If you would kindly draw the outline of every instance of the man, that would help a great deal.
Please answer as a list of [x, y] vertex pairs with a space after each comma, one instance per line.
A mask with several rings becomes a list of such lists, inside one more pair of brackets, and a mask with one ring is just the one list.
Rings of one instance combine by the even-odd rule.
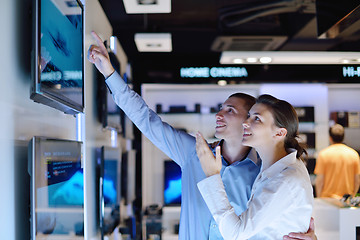
[[[197, 183], [206, 177], [202, 169], [195, 150], [196, 142], [194, 137], [182, 131], [178, 131], [160, 119], [158, 115], [150, 109], [139, 95], [132, 91], [114, 70], [111, 65], [106, 49], [101, 40], [95, 33], [91, 32], [98, 46], [90, 46], [88, 53], [88, 58], [104, 76], [107, 84], [115, 102], [120, 107], [139, 129], [150, 141], [178, 164], [182, 170], [182, 200], [179, 235], [179, 239], [191, 240], [214, 239], [222, 239], [220, 232], [197, 187]], [[251, 193], [251, 187], [260, 169], [261, 162], [255, 150], [241, 145], [243, 133], [242, 124], [247, 117], [248, 111], [255, 102], [254, 98], [246, 94], [238, 93], [231, 96], [222, 104], [222, 108], [216, 115], [216, 137], [222, 139], [219, 143], [222, 147], [223, 165], [221, 173], [229, 199], [238, 214], [246, 209], [246, 205]], [[310, 233], [311, 237], [315, 235]]]
[[344, 194], [349, 194], [353, 196], [356, 194], [359, 188], [360, 180], [360, 165], [358, 152], [342, 143], [344, 138], [344, 127], [338, 124], [333, 125], [329, 130], [330, 140], [330, 146], [320, 151], [316, 162], [316, 166], [314, 172], [316, 175], [316, 191], [317, 197], [328, 197], [340, 199], [342, 198]]

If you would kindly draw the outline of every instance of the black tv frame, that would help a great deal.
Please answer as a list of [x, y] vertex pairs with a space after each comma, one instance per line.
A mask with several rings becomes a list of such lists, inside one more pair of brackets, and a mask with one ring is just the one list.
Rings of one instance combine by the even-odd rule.
[[[30, 235], [32, 240], [38, 239], [37, 234], [37, 223], [36, 206], [37, 202], [36, 185], [36, 173], [37, 171], [36, 166], [36, 162], [40, 162], [42, 156], [38, 156], [36, 151], [39, 146], [40, 142], [51, 141], [55, 141], [61, 143], [61, 142], [66, 143], [80, 144], [80, 150], [81, 162], [83, 161], [82, 144], [84, 144], [80, 141], [53, 138], [41, 136], [35, 136], [28, 142], [28, 171], [30, 178]], [[84, 237], [84, 233], [82, 228], [82, 232], [76, 234], [80, 236]], [[57, 208], [60, 209], [65, 207], [61, 206]], [[84, 204], [81, 209], [84, 210]], [[74, 206], [74, 211], [76, 208]]]
[[33, 32], [32, 57], [31, 61], [32, 81], [32, 85], [30, 91], [30, 98], [35, 102], [43, 104], [64, 112], [65, 114], [69, 114], [74, 115], [78, 113], [83, 113], [84, 107], [84, 7], [80, 0], [76, 0], [78, 4], [81, 9], [82, 37], [82, 95], [81, 99], [82, 104], [75, 103], [69, 99], [55, 95], [45, 89], [41, 88], [41, 82], [40, 78], [41, 72], [40, 68], [41, 56], [41, 2], [46, 0], [33, 0], [32, 10]]
[[[104, 78], [102, 74], [96, 69], [95, 69], [97, 77], [96, 79], [97, 83], [97, 114], [98, 120], [102, 125], [103, 129], [113, 129], [120, 133], [124, 133], [125, 129], [124, 122], [124, 113], [116, 104], [112, 98], [110, 91], [107, 86]], [[108, 50], [109, 57], [112, 64], [116, 72], [120, 73], [120, 68], [121, 64], [114, 52]], [[106, 39], [103, 44], [108, 48]]]
[[[114, 228], [118, 226], [120, 222], [120, 212], [121, 190], [122, 185], [121, 182], [122, 178], [121, 166], [122, 159], [121, 158], [121, 150], [117, 148], [111, 147], [103, 146], [100, 148], [96, 149], [97, 161], [97, 198], [99, 209], [99, 226], [102, 240], [105, 236], [113, 232]], [[104, 200], [105, 193], [104, 192], [105, 165], [105, 161], [110, 159], [118, 161], [117, 168], [117, 185], [116, 194], [117, 204], [106, 204]], [[105, 211], [111, 211], [110, 215], [105, 216]]]

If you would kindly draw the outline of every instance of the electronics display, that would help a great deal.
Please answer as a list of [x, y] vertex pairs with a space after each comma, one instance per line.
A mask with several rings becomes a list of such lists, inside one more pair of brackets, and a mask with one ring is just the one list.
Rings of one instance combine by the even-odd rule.
[[125, 205], [126, 204], [130, 204], [134, 201], [136, 196], [135, 192], [136, 170], [136, 150], [132, 149], [133, 150], [129, 150], [126, 152], [122, 153], [121, 180], [122, 187], [121, 188], [121, 195], [124, 200]]
[[30, 98], [35, 101], [49, 106], [55, 108], [68, 114], [75, 114], [83, 111], [84, 105], [84, 64], [83, 43], [84, 39], [83, 34], [83, 20], [84, 10], [80, 0], [33, 0], [33, 21], [34, 25], [32, 71], [33, 85], [31, 89], [31, 93]]
[[314, 122], [315, 120], [315, 114], [314, 107], [312, 106], [307, 106], [303, 107], [299, 106], [296, 106], [294, 107], [298, 117], [299, 122]]
[[[96, 70], [97, 72], [97, 99], [98, 99], [97, 103], [98, 119], [101, 124], [103, 128], [110, 128], [115, 129], [119, 132], [122, 132], [124, 128], [123, 123], [124, 119], [124, 114], [122, 110], [117, 106], [112, 97], [105, 83], [105, 80], [102, 74]], [[120, 71], [120, 63], [115, 54], [111, 51], [109, 51], [110, 60], [115, 70], [119, 73]], [[107, 41], [105, 41], [104, 44], [107, 45]]]
[[181, 170], [180, 166], [175, 163], [174, 161], [170, 160], [165, 160], [164, 163], [164, 205], [167, 206], [180, 206], [181, 204]]
[[106, 147], [103, 146], [101, 149], [98, 149], [98, 156], [97, 160], [99, 172], [98, 174], [99, 178], [98, 180], [99, 194], [99, 220], [102, 239], [106, 235], [112, 233], [114, 229], [120, 222], [120, 211], [119, 207], [121, 196], [121, 159], [120, 150], [116, 148]]
[[43, 137], [33, 137], [29, 144], [29, 171], [31, 178], [30, 184], [31, 220], [31, 240], [44, 239], [58, 239], [59, 235], [63, 237], [68, 236], [78, 236], [83, 240], [84, 230], [84, 180], [82, 162], [83, 155], [82, 150], [82, 143], [77, 141], [54, 139]]

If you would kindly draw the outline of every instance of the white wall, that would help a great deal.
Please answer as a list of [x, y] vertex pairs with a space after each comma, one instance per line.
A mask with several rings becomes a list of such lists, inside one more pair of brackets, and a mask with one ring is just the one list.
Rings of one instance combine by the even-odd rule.
[[[33, 102], [30, 98], [31, 74], [30, 59], [32, 32], [30, 9], [32, 4], [32, 0], [16, 0], [12, 1], [3, 1], [0, 10], [0, 27], [1, 31], [0, 44], [1, 48], [0, 73], [0, 146], [1, 157], [0, 178], [0, 232], [1, 239], [11, 240], [16, 239], [22, 240], [30, 238], [29, 207], [29, 177], [27, 173], [27, 145], [31, 137], [39, 135], [51, 137], [75, 140], [77, 136], [77, 120], [74, 116], [68, 115], [47, 106]], [[82, 138], [84, 145], [85, 199], [85, 239], [99, 239], [96, 223], [95, 180], [95, 170], [94, 147], [110, 146], [110, 132], [103, 130], [96, 118], [96, 109], [94, 69], [92, 65], [86, 61], [85, 66], [85, 111], [83, 115]], [[85, 12], [85, 50], [90, 45], [90, 30], [95, 30], [103, 37], [109, 37], [112, 33], [112, 29], [98, 1], [86, 1]]]

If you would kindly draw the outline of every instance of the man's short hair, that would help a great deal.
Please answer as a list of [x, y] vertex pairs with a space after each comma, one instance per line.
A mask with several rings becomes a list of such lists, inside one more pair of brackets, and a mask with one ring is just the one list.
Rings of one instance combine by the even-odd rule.
[[343, 126], [339, 124], [335, 124], [329, 128], [329, 132], [330, 136], [335, 143], [342, 143], [344, 138], [344, 128]]
[[235, 93], [229, 96], [228, 98], [234, 97], [242, 99], [245, 101], [245, 106], [244, 106], [247, 111], [249, 111], [252, 106], [256, 103], [256, 98], [250, 95], [243, 93], [238, 93], [240, 92], [236, 93]]

